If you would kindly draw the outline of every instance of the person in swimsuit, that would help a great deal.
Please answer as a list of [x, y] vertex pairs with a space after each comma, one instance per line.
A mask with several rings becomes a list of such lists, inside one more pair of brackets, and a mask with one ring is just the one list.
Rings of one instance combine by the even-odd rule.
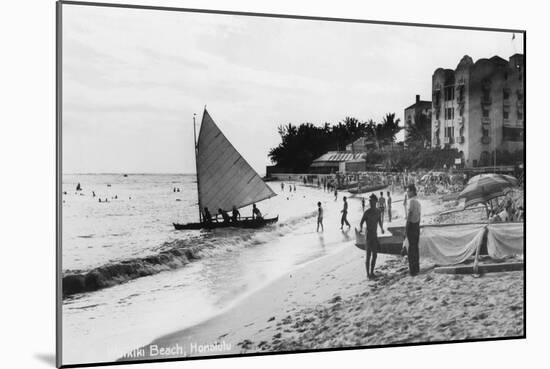
[[236, 207], [237, 206], [233, 206], [232, 209], [232, 220], [233, 222], [237, 222], [240, 218], [240, 213]]
[[253, 206], [252, 215], [253, 219], [257, 219], [259, 220], [263, 219], [262, 215], [260, 211], [256, 206], [254, 203]]
[[319, 226], [321, 227], [321, 231], [324, 231], [323, 222], [323, 209], [320, 202], [317, 203], [318, 207], [318, 211], [317, 226], [317, 232], [319, 232]]
[[360, 223], [360, 232], [362, 232], [363, 223], [366, 223], [366, 262], [367, 278], [369, 279], [375, 277], [374, 272], [377, 257], [377, 253], [379, 250], [379, 243], [377, 235], [377, 227], [380, 226], [382, 234], [384, 234], [384, 230], [383, 228], [379, 209], [377, 209], [377, 204], [378, 200], [376, 195], [372, 194], [369, 199], [370, 208], [365, 211]]
[[341, 228], [342, 230], [345, 223], [348, 227], [349, 229], [350, 225], [347, 219], [348, 206], [347, 199], [345, 196], [344, 196], [343, 198], [344, 206], [342, 210], [341, 211], [342, 215], [341, 220]]
[[212, 217], [207, 207], [204, 207], [203, 216], [203, 222], [206, 223], [211, 223], [212, 221]]
[[223, 220], [224, 223], [228, 223], [232, 220], [231, 219], [226, 211], [225, 211], [220, 208], [218, 210], [218, 214], [220, 214], [222, 216]]

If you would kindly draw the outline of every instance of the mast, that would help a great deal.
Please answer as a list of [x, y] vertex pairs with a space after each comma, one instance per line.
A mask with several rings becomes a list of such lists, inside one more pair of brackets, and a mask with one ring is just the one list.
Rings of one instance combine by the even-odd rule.
[[199, 222], [203, 223], [202, 222], [202, 209], [199, 190], [199, 183], [198, 162], [198, 148], [196, 136], [196, 113], [194, 113], [193, 116], [194, 139], [194, 146], [195, 160], [196, 168], [197, 190], [198, 197], [199, 217]]

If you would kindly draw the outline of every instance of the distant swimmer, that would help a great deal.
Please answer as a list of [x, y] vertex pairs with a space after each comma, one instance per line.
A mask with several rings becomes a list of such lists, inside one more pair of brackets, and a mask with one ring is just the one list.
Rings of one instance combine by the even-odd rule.
[[82, 190], [81, 185], [79, 182], [76, 187], [76, 191], [81, 191]]
[[176, 188], [174, 186], [173, 190], [174, 194], [176, 192]]
[[233, 206], [232, 209], [232, 221], [234, 222], [238, 222], [236, 221], [240, 220], [240, 213], [236, 207], [237, 206]]
[[[370, 208], [365, 211], [360, 222], [360, 231], [362, 231], [363, 223], [366, 223], [366, 262], [367, 278], [374, 278], [374, 270], [376, 262], [377, 254], [379, 250], [379, 243], [377, 235], [377, 227], [380, 226], [383, 235], [384, 234], [384, 230], [382, 226], [382, 222], [380, 216], [380, 211], [376, 208], [378, 200], [376, 196], [372, 194], [369, 199]], [[372, 261], [370, 260], [372, 255]]]
[[207, 223], [211, 223], [212, 221], [212, 217], [208, 209], [208, 207], [204, 207], [203, 216], [203, 222]]
[[116, 195], [115, 194], [114, 199], [118, 199], [118, 196]]
[[98, 201], [100, 204], [102, 202], [101, 198], [99, 198]]
[[259, 220], [263, 219], [262, 215], [260, 211], [256, 206], [256, 204], [253, 204], [252, 215], [253, 219], [259, 219]]
[[228, 223], [232, 220], [231, 219], [226, 211], [225, 211], [220, 208], [218, 210], [218, 214], [220, 214], [222, 216], [223, 220], [224, 223]]
[[319, 232], [319, 226], [321, 227], [321, 231], [324, 231], [323, 222], [323, 209], [320, 202], [317, 203], [318, 207], [318, 211], [317, 224], [317, 232]]
[[281, 191], [284, 191], [284, 184], [285, 183], [281, 182]]
[[92, 191], [92, 196], [95, 197], [96, 197], [96, 195], [94, 191]]
[[347, 219], [348, 206], [347, 199], [344, 195], [343, 199], [344, 205], [342, 212], [341, 210], [342, 215], [341, 220], [341, 228], [342, 230], [345, 223], [348, 227], [349, 229], [350, 225]]

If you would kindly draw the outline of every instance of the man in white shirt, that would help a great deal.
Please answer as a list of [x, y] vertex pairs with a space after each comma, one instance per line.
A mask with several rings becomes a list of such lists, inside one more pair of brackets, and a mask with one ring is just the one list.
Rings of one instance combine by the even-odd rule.
[[413, 276], [417, 275], [419, 271], [419, 251], [418, 246], [420, 230], [421, 210], [421, 206], [416, 196], [417, 196], [416, 188], [414, 184], [410, 184], [407, 188], [408, 207], [406, 229], [406, 233], [409, 245], [408, 252], [408, 258], [410, 275]]

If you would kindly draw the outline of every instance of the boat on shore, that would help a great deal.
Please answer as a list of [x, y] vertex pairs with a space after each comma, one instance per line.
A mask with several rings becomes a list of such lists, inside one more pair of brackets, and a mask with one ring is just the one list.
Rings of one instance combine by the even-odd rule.
[[278, 216], [272, 218], [266, 218], [260, 219], [249, 217], [242, 218], [233, 223], [233, 221], [229, 222], [220, 222], [214, 221], [208, 224], [202, 223], [173, 224], [176, 230], [193, 230], [206, 229], [227, 228], [231, 227], [242, 228], [246, 228], [251, 229], [260, 228], [267, 225], [275, 223], [278, 221]]
[[205, 108], [203, 114], [198, 139], [195, 132], [195, 150], [199, 214], [199, 222], [185, 223], [186, 224], [173, 223], [175, 230], [187, 230], [210, 229], [234, 227], [239, 228], [258, 228], [278, 222], [278, 216], [272, 218], [254, 217], [239, 217], [234, 221], [219, 221], [216, 216], [205, 220], [203, 210], [207, 208], [216, 214], [219, 209], [227, 213], [231, 212], [234, 208], [239, 209], [254, 204], [277, 195], [262, 179], [259, 175], [246, 161], [226, 137], [213, 120]]
[[384, 189], [388, 187], [388, 185], [386, 184], [382, 184], [380, 185], [365, 187], [359, 187], [353, 188], [348, 190], [349, 193], [354, 194], [361, 194], [369, 192], [372, 192]]

